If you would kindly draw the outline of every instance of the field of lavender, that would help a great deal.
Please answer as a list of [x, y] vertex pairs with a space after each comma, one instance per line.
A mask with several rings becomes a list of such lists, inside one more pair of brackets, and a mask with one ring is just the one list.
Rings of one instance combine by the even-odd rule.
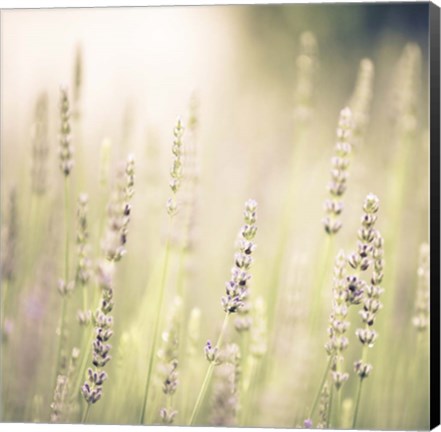
[[[347, 429], [425, 429], [429, 427], [429, 171], [427, 22], [425, 5], [315, 5], [2, 11], [1, 250], [1, 422], [204, 425]], [[409, 16], [421, 26], [399, 26]], [[375, 27], [368, 19], [375, 6]]]

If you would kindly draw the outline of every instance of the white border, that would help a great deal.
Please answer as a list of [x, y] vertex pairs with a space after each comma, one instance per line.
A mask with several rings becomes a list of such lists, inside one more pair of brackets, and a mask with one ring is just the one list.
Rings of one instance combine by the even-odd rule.
[[[36, 8], [52, 8], [75, 7], [125, 7], [148, 6], [199, 5], [217, 5], [240, 4], [271, 4], [296, 3], [300, 4], [319, 3], [366, 3], [362, 0], [354, 0], [350, 1], [344, 0], [300, 0], [296, 1], [268, 0], [147, 0], [129, 0], [125, 2], [118, 0], [0, 0], [0, 8], [5, 9]], [[374, 1], [370, 3], [415, 3], [415, 0], [390, 0], [388, 1]], [[439, 6], [441, 0], [437, 0], [432, 2]]]

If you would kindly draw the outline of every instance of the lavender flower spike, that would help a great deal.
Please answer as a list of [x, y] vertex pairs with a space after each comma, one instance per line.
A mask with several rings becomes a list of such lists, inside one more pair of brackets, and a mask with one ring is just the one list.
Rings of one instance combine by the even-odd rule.
[[256, 247], [253, 241], [257, 231], [256, 220], [256, 216], [257, 204], [255, 200], [250, 199], [245, 204], [244, 219], [245, 223], [239, 232], [238, 250], [235, 255], [235, 264], [231, 271], [231, 278], [226, 284], [226, 294], [222, 299], [222, 304], [226, 313], [235, 313], [247, 308], [247, 302], [249, 293], [247, 283], [251, 277], [249, 270], [253, 261], [252, 254]]

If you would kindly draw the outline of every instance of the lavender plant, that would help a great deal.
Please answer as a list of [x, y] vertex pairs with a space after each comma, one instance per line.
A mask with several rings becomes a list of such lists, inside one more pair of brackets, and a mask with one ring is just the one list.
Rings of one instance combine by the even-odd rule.
[[[173, 195], [167, 200], [166, 209], [169, 217], [170, 233], [172, 230], [174, 218], [179, 209], [178, 195], [181, 185], [182, 172], [183, 168], [182, 163], [182, 152], [184, 128], [181, 119], [178, 119], [176, 126], [173, 131], [174, 137], [172, 147], [172, 152], [173, 156], [172, 167], [170, 171], [170, 180], [169, 185]], [[169, 266], [170, 244], [170, 238], [167, 237], [165, 248], [162, 274], [155, 319], [154, 320], [153, 337], [151, 342], [147, 373], [143, 399], [142, 404], [140, 418], [140, 424], [144, 424], [152, 374], [154, 363], [154, 356], [159, 335], [160, 324], [160, 320], [162, 312], [168, 271]]]
[[237, 414], [239, 409], [239, 394], [240, 366], [240, 351], [238, 346], [234, 344], [229, 344], [224, 349], [225, 353], [222, 354], [223, 361], [216, 370], [216, 380], [213, 395], [212, 405], [211, 424], [214, 426], [235, 426]]
[[47, 189], [48, 166], [49, 146], [48, 99], [47, 93], [43, 92], [39, 96], [36, 103], [34, 118], [31, 137], [32, 141], [31, 178], [31, 189], [34, 195], [44, 195]]
[[15, 188], [10, 190], [9, 197], [8, 220], [4, 230], [2, 230], [2, 237], [3, 251], [1, 263], [1, 278], [2, 282], [1, 311], [0, 319], [1, 327], [1, 337], [2, 343], [7, 340], [8, 334], [6, 325], [7, 321], [6, 321], [8, 294], [10, 287], [16, 276], [17, 244], [18, 235], [17, 210], [17, 200]]
[[92, 262], [90, 256], [89, 231], [87, 211], [88, 201], [88, 196], [85, 194], [80, 194], [78, 199], [77, 220], [77, 236], [76, 240], [77, 246], [77, 258], [76, 275], [75, 280], [76, 284], [83, 288], [83, 310], [78, 312], [80, 316], [87, 314], [88, 298], [87, 286], [92, 276]]
[[57, 423], [64, 422], [68, 419], [69, 409], [69, 402], [68, 397], [73, 375], [77, 362], [80, 353], [78, 348], [73, 348], [71, 354], [68, 368], [65, 374], [58, 375], [52, 404], [51, 402], [51, 412], [50, 419], [51, 423]]
[[366, 131], [370, 118], [370, 112], [373, 94], [374, 74], [375, 71], [373, 62], [369, 59], [366, 58], [361, 60], [355, 88], [350, 100], [348, 104], [353, 114], [353, 144], [355, 148], [360, 148], [363, 142]]
[[[361, 395], [361, 391], [363, 382], [369, 375], [372, 369], [372, 365], [367, 362], [368, 349], [372, 347], [377, 337], [377, 333], [373, 328], [377, 314], [382, 307], [380, 299], [383, 289], [380, 285], [383, 279], [384, 262], [383, 255], [384, 241], [379, 231], [374, 229], [374, 225], [376, 221], [379, 208], [379, 200], [375, 195], [369, 194], [366, 198], [363, 206], [364, 214], [362, 218], [362, 227], [359, 232], [359, 237], [361, 240], [358, 247], [358, 254], [360, 261], [360, 266], [361, 270], [368, 267], [371, 262], [373, 267], [370, 283], [365, 285], [363, 292], [362, 302], [363, 306], [359, 313], [362, 319], [364, 326], [357, 329], [356, 334], [363, 347], [361, 358], [354, 363], [354, 369], [359, 378], [353, 422], [353, 428], [356, 427]], [[363, 266], [363, 260], [367, 260], [365, 263]]]
[[83, 414], [82, 423], [87, 421], [90, 406], [102, 398], [103, 384], [108, 376], [104, 369], [106, 365], [111, 358], [110, 351], [112, 346], [108, 343], [113, 334], [113, 318], [110, 314], [114, 306], [113, 293], [114, 292], [113, 285], [113, 265], [103, 262], [99, 268], [99, 282], [102, 293], [102, 297], [100, 307], [95, 313], [93, 318], [94, 326], [95, 338], [92, 345], [92, 363], [95, 368], [88, 368], [87, 372], [88, 378], [82, 387], [82, 393], [87, 405], [86, 409]]
[[417, 273], [418, 281], [415, 300], [414, 313], [412, 320], [413, 325], [417, 331], [422, 332], [426, 331], [429, 325], [430, 302], [429, 298], [430, 268], [430, 252], [428, 244], [425, 243], [420, 246], [419, 255], [419, 264]]
[[192, 425], [196, 419], [210, 382], [215, 365], [219, 362], [219, 351], [222, 346], [223, 339], [228, 326], [230, 315], [239, 311], [247, 305], [249, 295], [248, 282], [251, 277], [249, 271], [251, 267], [253, 260], [252, 254], [255, 248], [254, 239], [257, 232], [257, 218], [256, 214], [257, 208], [257, 202], [251, 199], [245, 203], [244, 218], [244, 224], [239, 233], [238, 248], [234, 258], [234, 265], [231, 271], [231, 278], [226, 284], [226, 295], [222, 297], [222, 305], [225, 312], [225, 318], [216, 344], [214, 346], [208, 340], [205, 347], [205, 352], [209, 365], [191, 416], [188, 424]]
[[[94, 327], [94, 339], [92, 343], [92, 363], [94, 367], [87, 370], [87, 379], [81, 389], [84, 398], [87, 404], [82, 416], [82, 423], [86, 423], [89, 412], [90, 406], [100, 400], [102, 393], [102, 386], [108, 375], [103, 369], [111, 357], [110, 353], [111, 346], [108, 342], [113, 334], [113, 318], [110, 314], [114, 305], [114, 265], [125, 255], [128, 230], [131, 212], [131, 205], [130, 201], [134, 192], [134, 157], [129, 155], [125, 164], [120, 166], [117, 173], [115, 189], [108, 207], [108, 226], [103, 245], [103, 252], [107, 261], [102, 261], [98, 268], [98, 278], [101, 294], [99, 306], [93, 317]], [[85, 354], [79, 376], [81, 379], [87, 357]]]
[[340, 113], [337, 131], [337, 142], [335, 148], [335, 155], [331, 160], [332, 169], [331, 170], [331, 181], [328, 185], [328, 190], [331, 196], [325, 202], [325, 209], [326, 215], [322, 221], [327, 235], [335, 235], [341, 228], [342, 224], [340, 217], [343, 210], [343, 203], [342, 199], [347, 187], [348, 170], [350, 162], [350, 156], [352, 149], [352, 142], [351, 144], [353, 124], [352, 113], [349, 108], [344, 108]]
[[171, 305], [166, 329], [162, 335], [162, 346], [158, 353], [160, 361], [160, 367], [163, 383], [162, 390], [166, 399], [166, 406], [161, 408], [160, 412], [160, 416], [164, 424], [172, 424], [175, 417], [178, 413], [173, 407], [173, 396], [177, 389], [178, 384], [179, 346], [179, 330], [182, 301], [180, 297], [176, 297]]
[[64, 279], [59, 279], [58, 286], [58, 290], [62, 298], [62, 302], [59, 328], [57, 329], [58, 339], [58, 352], [55, 367], [55, 376], [59, 375], [63, 367], [63, 363], [65, 336], [65, 327], [67, 303], [67, 296], [71, 293], [74, 288], [74, 283], [70, 278], [69, 268], [70, 262], [70, 208], [69, 203], [70, 199], [69, 188], [69, 176], [74, 166], [73, 153], [73, 147], [71, 143], [70, 106], [68, 92], [65, 87], [61, 87], [60, 92], [60, 124], [59, 147], [59, 163], [60, 169], [64, 178], [65, 226], [64, 270]]

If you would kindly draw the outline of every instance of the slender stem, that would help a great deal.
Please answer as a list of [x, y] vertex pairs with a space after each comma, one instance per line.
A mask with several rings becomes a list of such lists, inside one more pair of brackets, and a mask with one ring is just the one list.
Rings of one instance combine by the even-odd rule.
[[[339, 420], [339, 416], [341, 404], [341, 387], [339, 388], [336, 387], [336, 391], [337, 395], [336, 403], [334, 403], [334, 412], [331, 411], [331, 416], [333, 413], [333, 418], [336, 422], [332, 424], [336, 428], [338, 428]], [[341, 350], [337, 348], [336, 363], [336, 372], [341, 372], [341, 368], [342, 364], [341, 364], [344, 360], [343, 356], [341, 354]]]
[[310, 330], [312, 334], [315, 330], [318, 318], [321, 314], [322, 303], [321, 302], [324, 286], [326, 276], [329, 270], [330, 262], [333, 252], [334, 235], [326, 234], [324, 243], [317, 268], [318, 270], [313, 286], [313, 294], [312, 296], [313, 302], [311, 310], [310, 323]]
[[[200, 409], [212, 377], [213, 372], [215, 365], [215, 361], [211, 361], [208, 368], [203, 382], [195, 404], [192, 414], [189, 421], [189, 426], [193, 425], [198, 413]], [[218, 350], [220, 349], [228, 324], [230, 313], [226, 313], [224, 320], [218, 340], [215, 346]]]
[[98, 228], [98, 232], [96, 244], [96, 253], [98, 256], [100, 249], [100, 242], [103, 237], [104, 227], [106, 219], [106, 192], [108, 191], [101, 191], [99, 199], [100, 201], [99, 215]]
[[243, 398], [241, 404], [243, 408], [241, 414], [240, 425], [243, 426], [247, 425], [247, 420], [249, 409], [251, 404], [252, 396], [252, 392], [249, 392], [250, 384], [254, 377], [257, 365], [257, 361], [255, 357], [251, 355], [249, 367], [246, 375], [244, 373], [244, 378], [243, 385], [241, 393]]
[[[353, 421], [353, 428], [355, 428], [356, 423], [358, 414], [360, 398], [361, 398], [361, 390], [363, 378], [360, 377], [357, 392], [356, 406], [355, 407]], [[367, 361], [367, 357], [368, 349], [367, 345], [363, 345], [362, 352], [362, 362], [366, 362]], [[364, 328], [368, 328], [367, 323]]]
[[61, 365], [61, 356], [63, 349], [64, 331], [65, 321], [66, 309], [66, 305], [67, 301], [66, 294], [63, 294], [62, 299], [62, 303], [60, 321], [60, 330], [58, 339], [59, 341], [58, 346], [58, 350], [56, 368], [56, 372], [57, 374], [60, 369]]
[[179, 268], [177, 282], [177, 293], [183, 302], [184, 301], [185, 289], [185, 275], [186, 271], [185, 270], [187, 254], [187, 249], [183, 247], [180, 251], [179, 264]]
[[69, 196], [69, 185], [68, 178], [66, 175], [65, 178], [64, 184], [65, 190], [65, 281], [67, 285], [69, 278], [69, 261], [70, 257], [69, 253], [70, 253], [69, 247], [70, 227], [70, 219]]
[[[69, 227], [70, 222], [69, 211], [69, 187], [68, 178], [66, 175], [64, 179], [65, 209], [65, 240], [64, 281], [66, 290], [69, 283], [69, 236], [70, 232]], [[58, 351], [55, 369], [55, 381], [60, 369], [61, 357], [63, 346], [63, 342], [65, 322], [67, 297], [67, 292], [62, 295], [62, 304], [60, 320], [60, 330], [58, 347]]]
[[214, 365], [215, 367], [214, 361], [210, 362], [210, 363], [205, 376], [193, 410], [189, 421], [189, 426], [193, 425], [197, 415], [199, 413], [200, 407], [204, 398], [214, 370]]
[[334, 384], [332, 384], [331, 387], [330, 392], [330, 396], [329, 400], [327, 416], [326, 421], [326, 429], [328, 429], [330, 425], [330, 419], [332, 411], [333, 396], [334, 390]]
[[84, 284], [83, 289], [83, 311], [86, 312], [87, 312], [88, 298], [88, 288], [87, 284]]
[[[94, 336], [94, 330], [92, 329], [89, 334], [88, 339], [86, 335], [88, 329], [85, 327], [81, 346], [80, 353], [82, 357], [80, 366], [75, 383], [73, 387], [74, 391], [75, 392], [73, 396], [75, 397], [77, 390], [80, 390], [81, 380], [84, 379], [87, 363]], [[97, 292], [99, 292], [99, 287], [97, 286], [95, 290]], [[92, 298], [92, 301], [96, 300]]]
[[82, 416], [81, 423], [83, 423], [84, 424], [87, 420], [90, 408], [90, 404], [88, 402], [86, 408], [84, 411]]
[[5, 331], [5, 322], [6, 306], [6, 302], [8, 291], [9, 283], [9, 279], [5, 279], [2, 285], [2, 292], [1, 313], [1, 329], [3, 333], [2, 341], [3, 340]]
[[[84, 379], [86, 366], [87, 366], [87, 362], [89, 357], [89, 350], [92, 344], [93, 340], [93, 332], [90, 332], [88, 339], [84, 334], [83, 340], [82, 347], [80, 351], [82, 358], [81, 364], [80, 366], [75, 384], [73, 388], [75, 392], [76, 392], [78, 388], [78, 391], [81, 384], [81, 380]], [[74, 396], [77, 394], [75, 393]]]
[[[291, 227], [295, 226], [294, 221], [297, 212], [292, 212], [292, 203], [296, 201], [298, 195], [297, 184], [298, 186], [299, 169], [301, 158], [299, 157], [306, 142], [307, 129], [304, 124], [294, 129], [293, 137], [294, 147], [290, 164], [291, 168], [290, 172], [291, 174], [287, 180], [288, 184], [286, 195], [282, 209], [278, 234], [277, 247], [272, 266], [271, 277], [268, 285], [274, 288], [267, 298], [268, 310], [268, 328], [270, 334], [275, 324], [275, 314], [279, 299], [279, 288], [283, 267], [285, 263], [284, 257], [289, 243], [292, 232]], [[271, 355], [266, 358], [266, 369], [271, 368]], [[268, 373], [264, 369], [264, 374]]]
[[[178, 319], [179, 324], [178, 329], [178, 340], [183, 341], [187, 339], [186, 318], [186, 314], [185, 310], [186, 304], [186, 281], [187, 277], [186, 266], [187, 258], [189, 257], [188, 250], [185, 246], [180, 249], [179, 265], [177, 281], [177, 294], [181, 301], [181, 306]], [[179, 342], [178, 359], [180, 367], [186, 368], [186, 365], [193, 361], [185, 355], [186, 351], [186, 344]], [[180, 413], [181, 419], [186, 419], [186, 412], [188, 404], [188, 399], [186, 391], [180, 391], [180, 396], [176, 397], [181, 401], [183, 408]], [[187, 389], [187, 380], [182, 380], [182, 386], [183, 390]], [[177, 404], [179, 404], [178, 400]]]
[[243, 375], [244, 379], [243, 379], [241, 392], [243, 396], [245, 396], [249, 390], [250, 384], [252, 380], [253, 374], [257, 361], [255, 356], [251, 354], [250, 354], [248, 358], [249, 360], [248, 366], [247, 368], [243, 367], [244, 371]]
[[361, 396], [361, 392], [363, 380], [364, 379], [360, 378], [358, 384], [357, 390], [356, 403], [354, 413], [353, 421], [352, 425], [352, 429], [355, 429], [356, 427], [357, 419], [358, 415], [359, 407]]
[[29, 241], [29, 246], [26, 248], [24, 260], [27, 271], [30, 275], [32, 272], [32, 267], [33, 269], [32, 262], [33, 257], [35, 242], [36, 232], [38, 225], [38, 221], [35, 220], [35, 207], [36, 201], [35, 194], [32, 193], [30, 198], [29, 215], [29, 221], [33, 221], [30, 223], [35, 223], [35, 225], [31, 227], [30, 233], [28, 241]]
[[332, 357], [330, 356], [324, 373], [321, 381], [320, 386], [316, 395], [308, 418], [311, 419], [314, 413], [318, 403], [324, 385], [326, 381], [329, 370], [331, 365], [332, 359]]
[[[0, 318], [1, 320], [1, 325], [0, 332], [2, 345], [0, 349], [0, 368], [0, 399], [3, 400], [3, 412], [7, 411], [6, 410], [5, 401], [9, 386], [6, 382], [6, 372], [9, 370], [6, 365], [6, 348], [3, 344], [5, 341], [7, 336], [6, 335], [5, 322], [6, 324], [5, 315], [6, 311], [5, 302], [6, 302], [9, 280], [6, 278], [2, 285], [2, 291], [1, 314]], [[7, 420], [3, 414], [3, 421], [7, 421]]]
[[340, 388], [338, 389], [336, 389], [337, 396], [337, 400], [335, 406], [335, 422], [334, 427], [337, 428], [339, 427], [340, 419], [341, 402], [342, 396], [342, 389]]
[[[153, 338], [151, 345], [148, 370], [146, 380], [140, 420], [141, 425], [145, 423], [146, 406], [147, 404], [154, 361], [157, 342], [159, 335], [161, 314], [163, 306], [166, 282], [169, 264], [170, 246], [170, 240], [168, 236], [165, 247], [165, 251], [163, 269], [159, 294], [158, 304], [157, 304]], [[170, 229], [172, 225], [172, 219], [170, 219]]]

